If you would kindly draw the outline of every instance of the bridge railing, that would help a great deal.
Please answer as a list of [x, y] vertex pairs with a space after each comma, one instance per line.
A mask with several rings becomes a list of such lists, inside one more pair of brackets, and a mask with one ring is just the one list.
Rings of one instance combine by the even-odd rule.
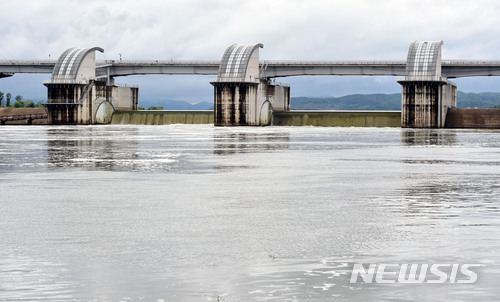
[[489, 66], [500, 66], [500, 61], [496, 60], [445, 60], [443, 59], [441, 63], [442, 66], [453, 66], [451, 67], [460, 66], [472, 67]]
[[290, 87], [290, 84], [286, 83], [279, 82], [273, 81], [268, 81], [268, 85], [272, 85], [286, 87]]
[[280, 66], [278, 67], [287, 66], [359, 66], [357, 65], [364, 66], [370, 65], [379, 66], [384, 66], [391, 65], [397, 66], [406, 65], [406, 61], [400, 60], [381, 60], [379, 61], [363, 60], [304, 60], [267, 60], [263, 61], [260, 61], [260, 65], [275, 66]]
[[106, 60], [102, 61], [96, 61], [96, 68], [104, 68], [112, 66], [129, 66], [160, 65], [186, 65], [188, 66], [193, 65], [212, 66], [216, 65], [220, 65], [220, 61], [204, 60], [120, 60]]
[[53, 60], [0, 60], [0, 65], [55, 65], [57, 61]]
[[447, 80], [447, 78], [446, 77], [426, 76], [407, 76], [403, 77], [398, 77], [397, 81], [412, 81], [431, 82], [446, 82]]
[[44, 79], [43, 84], [80, 84], [84, 85], [88, 84], [88, 80], [77, 80], [79, 81], [72, 79], [59, 79], [55, 78], [56, 79], [47, 80], [45, 80]]
[[259, 84], [261, 79], [257, 78], [258, 79], [247, 80], [243, 79], [240, 77], [224, 77], [222, 78], [218, 78], [210, 79], [210, 83], [246, 83]]
[[115, 83], [115, 84], [111, 86], [114, 86], [129, 88], [139, 88], [139, 85], [124, 83]]

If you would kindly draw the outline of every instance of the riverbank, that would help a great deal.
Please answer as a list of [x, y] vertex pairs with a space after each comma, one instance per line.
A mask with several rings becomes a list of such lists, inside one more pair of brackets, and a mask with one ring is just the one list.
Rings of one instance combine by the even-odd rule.
[[[28, 124], [28, 118], [23, 118], [29, 116], [41, 116], [46, 114], [45, 108], [20, 108], [0, 107], [0, 123], [7, 125], [24, 125]], [[48, 118], [37, 118], [32, 120], [31, 124], [36, 125], [44, 125], [48, 124]]]

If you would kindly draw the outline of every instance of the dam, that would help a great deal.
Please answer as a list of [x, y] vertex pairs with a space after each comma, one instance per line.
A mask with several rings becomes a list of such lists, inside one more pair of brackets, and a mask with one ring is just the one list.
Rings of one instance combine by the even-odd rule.
[[[278, 111], [272, 113], [268, 125], [275, 126], [318, 126], [329, 127], [333, 126], [356, 127], [400, 127], [401, 111]], [[153, 125], [184, 124], [214, 124], [214, 111], [210, 110], [196, 111], [179, 111], [157, 110], [141, 110], [139, 111], [116, 111], [111, 118], [111, 124]]]
[[[462, 118], [473, 122], [463, 121], [464, 125], [496, 127], [498, 117], [494, 112], [482, 113], [476, 112], [472, 113], [454, 112], [453, 121], [447, 122], [447, 115], [457, 107], [457, 85], [448, 79], [482, 76], [500, 76], [500, 61], [470, 60], [445, 60], [441, 58], [442, 41], [415, 41], [410, 45], [406, 60], [363, 61], [358, 60], [340, 61], [292, 61], [260, 60], [261, 43], [249, 44], [233, 44], [227, 48], [220, 61], [186, 61], [176, 60], [132, 61], [96, 60], [96, 52], [105, 52], [101, 47], [83, 48], [71, 48], [62, 53], [57, 61], [36, 61], [0, 60], [0, 77], [10, 77], [17, 73], [52, 73], [51, 79], [43, 82], [47, 89], [47, 100], [46, 105], [49, 124], [97, 124], [110, 122], [107, 112], [117, 110], [113, 123], [149, 123], [165, 124], [186, 121], [190, 123], [202, 123], [209, 122], [219, 126], [263, 126], [273, 124], [286, 125], [290, 124], [313, 125], [357, 125], [392, 126], [396, 113], [387, 113], [385, 118], [372, 112], [363, 118], [364, 113], [313, 113], [304, 115], [290, 111], [291, 87], [286, 84], [276, 83], [274, 79], [293, 76], [397, 76], [402, 89], [401, 109], [399, 126], [407, 128], [444, 128], [449, 124], [460, 128]], [[152, 74], [170, 74], [217, 75], [210, 83], [214, 90], [214, 112], [212, 120], [203, 113], [192, 114], [178, 113], [165, 114], [155, 113], [125, 113], [138, 110], [139, 96], [139, 87], [132, 85], [116, 85], [115, 77]]]
[[111, 124], [122, 124], [145, 125], [157, 125], [180, 124], [214, 124], [214, 116], [213, 111], [209, 110], [197, 111], [174, 111], [152, 110], [141, 110], [139, 111], [118, 111], [113, 114], [111, 120]]
[[[308, 111], [300, 110], [293, 110], [289, 111], [280, 111], [272, 112], [268, 126], [307, 126], [330, 127], [401, 127], [401, 111], [346, 111], [336, 110], [328, 111], [312, 110]], [[127, 111], [115, 111], [109, 119], [111, 124], [154, 125], [185, 124], [214, 124], [214, 111], [210, 110], [187, 110], [183, 111], [171, 110], [146, 110], [134, 111], [131, 110]], [[500, 109], [460, 109], [456, 108], [448, 110], [445, 128], [479, 129], [500, 129]]]

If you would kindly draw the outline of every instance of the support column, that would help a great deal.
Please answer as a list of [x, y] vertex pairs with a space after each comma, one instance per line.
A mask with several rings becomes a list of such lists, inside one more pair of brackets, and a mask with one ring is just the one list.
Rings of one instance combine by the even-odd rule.
[[251, 104], [254, 100], [257, 94], [257, 83], [228, 83], [214, 82], [214, 105], [214, 125], [219, 126], [256, 125], [256, 121], [252, 120], [250, 115], [252, 115]]
[[450, 82], [442, 81], [404, 81], [398, 81], [402, 86], [402, 108], [401, 123], [402, 127], [415, 128], [441, 128], [445, 126], [447, 112], [449, 108], [455, 108], [457, 103], [456, 85]]

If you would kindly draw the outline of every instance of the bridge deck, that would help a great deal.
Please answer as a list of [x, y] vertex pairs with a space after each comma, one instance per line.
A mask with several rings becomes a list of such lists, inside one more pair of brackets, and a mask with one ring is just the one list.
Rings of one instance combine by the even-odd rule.
[[[261, 77], [281, 77], [307, 75], [357, 75], [380, 76], [404, 76], [406, 72], [406, 60], [377, 60], [367, 61], [353, 60], [331, 61], [287, 61], [265, 60], [260, 62], [261, 68]], [[159, 74], [175, 74], [214, 75], [218, 74], [220, 61], [156, 60], [118, 61], [112, 60], [96, 61], [96, 76], [109, 76], [114, 77], [132, 75]], [[500, 60], [442, 60], [442, 76], [446, 78], [454, 78], [476, 76], [500, 76]], [[52, 60], [28, 60], [24, 61], [6, 60], [0, 60], [0, 75], [9, 76], [16, 73], [51, 73], [56, 62]]]

